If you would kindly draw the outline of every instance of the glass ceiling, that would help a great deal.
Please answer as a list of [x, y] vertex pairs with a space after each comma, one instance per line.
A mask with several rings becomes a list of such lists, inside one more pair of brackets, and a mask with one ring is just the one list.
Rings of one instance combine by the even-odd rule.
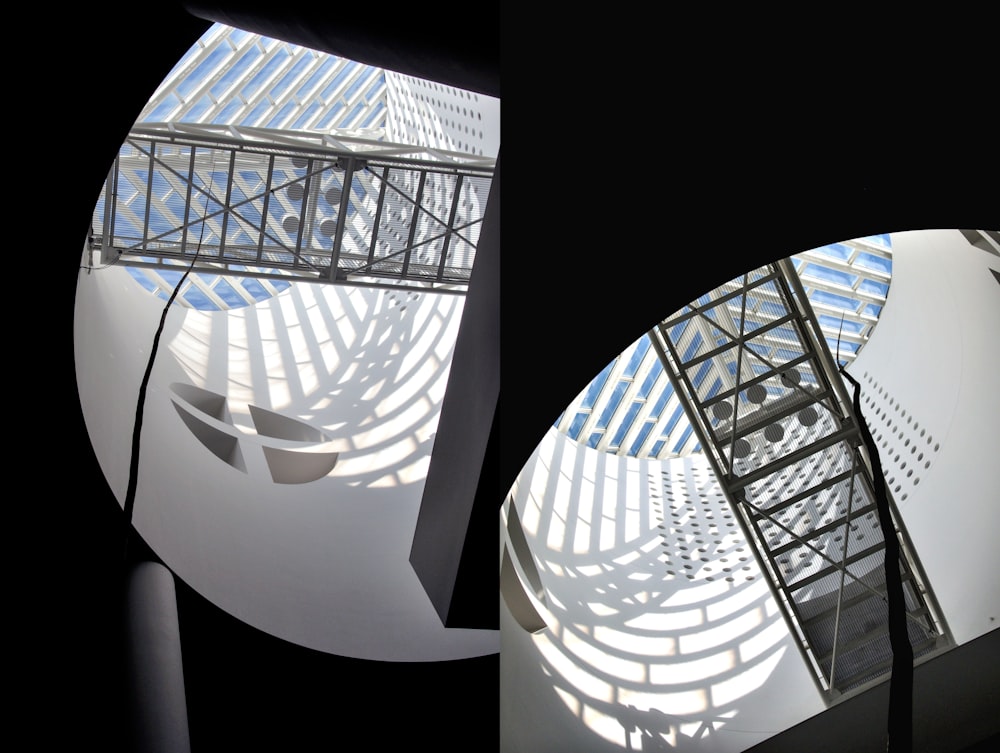
[[[424, 82], [278, 40], [215, 23], [177, 64], [140, 114], [135, 127], [168, 130], [178, 134], [197, 128], [227, 127], [233, 140], [246, 139], [246, 132], [294, 132], [300, 139], [321, 136], [347, 151], [346, 143], [416, 144], [432, 153], [431, 158], [442, 162], [493, 161], [498, 140], [499, 100]], [[291, 285], [270, 270], [254, 267], [251, 261], [245, 265], [231, 264], [219, 273], [192, 271], [178, 295], [177, 304], [204, 310], [217, 310], [247, 306], [276, 295]], [[123, 186], [139, 185], [136, 201], [149, 203], [155, 215], [177, 215], [179, 203], [184, 204], [183, 190], [163, 172], [141, 164], [131, 167]], [[137, 283], [166, 301], [189, 265], [185, 259], [165, 264], [162, 258], [135, 256], [120, 259]], [[394, 243], [387, 210], [379, 243], [387, 248]], [[127, 219], [128, 209], [116, 191], [115, 216]], [[95, 231], [103, 223], [105, 211], [103, 197], [95, 212]], [[485, 204], [486, 196], [479, 186], [465, 188], [485, 195], [465, 198], [465, 202]], [[494, 111], [496, 123], [486, 122]], [[398, 211], [404, 222], [407, 210]], [[270, 224], [281, 230], [279, 221]], [[183, 229], [186, 223], [171, 225]]]
[[[554, 426], [571, 438], [591, 448], [626, 456], [663, 459], [702, 451], [684, 409], [674, 391], [647, 334], [642, 336], [604, 368], [564, 411]], [[892, 272], [892, 253], [889, 235], [885, 234], [831, 244], [792, 256], [792, 261], [833, 354], [844, 364], [851, 364], [869, 338], [885, 303]], [[712, 375], [707, 364], [704, 373], [696, 376], [707, 381], [706, 390], [718, 389], [723, 381], [722, 375]], [[779, 332], [771, 347], [772, 354], [781, 360], [783, 356]]]

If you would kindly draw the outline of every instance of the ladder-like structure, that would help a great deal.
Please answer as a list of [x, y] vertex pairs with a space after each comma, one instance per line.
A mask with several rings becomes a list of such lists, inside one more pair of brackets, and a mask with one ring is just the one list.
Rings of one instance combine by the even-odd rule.
[[338, 135], [188, 124], [143, 124], [133, 129], [114, 162], [96, 208], [88, 249], [93, 264], [123, 263], [135, 267], [172, 268], [194, 264], [192, 271], [226, 275], [462, 293], [467, 289], [493, 174], [494, 161], [461, 154]]
[[[726, 495], [758, 557], [787, 620], [828, 702], [887, 678], [893, 654], [889, 636], [884, 560], [885, 543], [880, 526], [873, 485], [885, 481], [873, 478], [852, 404], [792, 263], [787, 260], [755, 270], [704, 295], [655, 327], [649, 335]], [[894, 507], [893, 524], [900, 543], [899, 565], [905, 594], [908, 634], [915, 659], [947, 646], [951, 641]]]

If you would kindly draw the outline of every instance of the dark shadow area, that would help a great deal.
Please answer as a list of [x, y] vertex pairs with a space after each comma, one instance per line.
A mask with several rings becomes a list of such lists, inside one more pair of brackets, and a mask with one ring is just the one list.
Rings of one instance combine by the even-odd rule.
[[[998, 674], [1000, 654], [1000, 631], [994, 631], [946, 652], [933, 660], [915, 667], [913, 674], [913, 750], [923, 753], [984, 753], [995, 749], [995, 741], [1000, 739], [996, 710], [1000, 701]], [[747, 753], [789, 753], [808, 750], [818, 753], [839, 753], [846, 750], [861, 753], [879, 753], [885, 750], [886, 712], [890, 687], [886, 682], [860, 695], [849, 699], [749, 749]]]
[[469, 749], [453, 726], [459, 718], [472, 719], [485, 737], [496, 738], [497, 685], [488, 681], [498, 673], [499, 655], [450, 662], [414, 663], [377, 662], [338, 657], [304, 648], [269, 636], [224, 613], [179, 581], [177, 585], [192, 751], [336, 749], [346, 744], [359, 750], [394, 750], [395, 741], [426, 741], [435, 749], [458, 751]]
[[[995, 83], [995, 51], [975, 35], [990, 22], [966, 14], [955, 24], [942, 12], [923, 24], [909, 19], [882, 26], [872, 17], [821, 16], [822, 28], [761, 27], [761, 18], [688, 18], [673, 28], [655, 26], [627, 11], [600, 17], [599, 34], [578, 38], [561, 27], [521, 24], [519, 7], [505, 12], [505, 169], [508, 188], [507, 236], [519, 241], [504, 263], [503, 388], [497, 419], [505, 427], [500, 445], [493, 513], [549, 425], [592, 376], [662, 315], [749, 267], [842, 239], [910, 228], [1000, 228], [995, 126], [981, 103]], [[122, 515], [91, 450], [75, 388], [72, 322], [80, 252], [103, 179], [136, 116], [171, 67], [209, 25], [176, 2], [60, 8], [43, 21], [40, 9], [19, 8], [10, 32], [43, 50], [45, 67], [24, 68], [24, 47], [10, 47], [11, 103], [24, 109], [23, 143], [7, 152], [23, 203], [17, 225], [45, 234], [27, 245], [50, 256], [42, 302], [28, 286], [24, 255], [7, 272], [15, 297], [11, 375], [15, 396], [15, 458], [28, 478], [11, 478], [6, 555], [7, 642], [14, 653], [10, 737], [36, 749], [116, 748], [122, 726], [121, 693], [107, 678], [117, 661]], [[316, 655], [261, 636], [210, 609], [194, 610], [181, 592], [192, 740], [198, 750], [259, 749], [287, 734], [300, 741], [365, 740], [375, 749], [489, 750], [497, 738], [497, 657], [426, 666], [379, 665]], [[439, 3], [425, 24], [440, 36], [414, 35], [411, 56], [385, 35], [386, 8], [338, 27], [336, 8], [294, 0], [245, 10], [259, 32], [299, 42], [332, 39], [326, 50], [348, 54], [335, 41], [346, 36], [372, 53], [357, 58], [414, 75], [436, 77], [419, 59], [434, 58], [456, 86], [475, 89], [482, 28], [495, 28], [498, 12], [480, 26], [467, 4]], [[605, 85], [593, 62], [616, 71], [613, 112], [661, 141], [652, 161], [638, 138], [608, 140], [593, 103], [595, 89]], [[612, 238], [600, 191], [612, 182], [607, 170], [637, 182], [621, 197], [627, 233]], [[559, 151], [558, 189], [540, 198], [540, 162], [549, 146]], [[601, 308], [583, 327], [572, 294], [600, 290]], [[496, 613], [496, 567], [482, 573], [483, 614]], [[199, 3], [206, 16], [234, 22], [235, 2]], [[338, 688], [337, 704], [323, 704], [294, 674], [319, 688]], [[595, 243], [613, 240], [614, 257], [595, 267]], [[496, 553], [495, 524], [481, 546]], [[937, 684], [941, 693], [965, 680], [950, 677]], [[627, 105], [651, 102], [645, 117]], [[59, 484], [42, 475], [57, 463]], [[886, 45], [871, 54], [858, 54], [876, 41]], [[486, 65], [498, 81], [498, 57]], [[348, 688], [379, 689], [351, 697]], [[530, 305], [530, 317], [512, 314]]]

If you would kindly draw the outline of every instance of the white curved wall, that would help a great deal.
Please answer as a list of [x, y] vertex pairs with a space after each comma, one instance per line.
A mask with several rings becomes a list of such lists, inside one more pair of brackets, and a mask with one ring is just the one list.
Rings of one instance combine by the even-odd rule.
[[[498, 631], [445, 629], [407, 561], [462, 306], [461, 297], [300, 284], [270, 300], [248, 308], [210, 313], [174, 306], [168, 316], [146, 399], [133, 523], [142, 536], [177, 576], [221, 608], [263, 631], [304, 646], [344, 656], [391, 661], [428, 661], [489, 654], [499, 650]], [[139, 384], [164, 304], [141, 289], [122, 269], [110, 268], [81, 275], [77, 295], [75, 329], [78, 385], [83, 412], [97, 457], [120, 503], [124, 501]], [[324, 447], [340, 453], [332, 472], [310, 483], [273, 483], [250, 413], [251, 405], [309, 425], [331, 439]], [[246, 472], [211, 453], [186, 426], [171, 400], [173, 383], [185, 383], [225, 396], [245, 462]]]
[[[552, 428], [521, 473], [512, 496], [546, 593], [545, 629], [532, 634], [522, 629], [502, 602], [501, 645], [501, 728], [505, 753], [660, 749], [654, 745], [711, 751], [740, 751], [826, 708], [793, 638], [703, 455], [663, 462], [624, 457], [586, 448]], [[781, 687], [782, 703], [774, 703], [774, 687]]]
[[1000, 257], [972, 246], [957, 229], [892, 233], [893, 278], [884, 310], [870, 340], [849, 372], [862, 383], [864, 415], [878, 443], [886, 477], [909, 534], [957, 644], [964, 643], [1000, 626], [1000, 547], [996, 544], [1000, 511], [1000, 485], [996, 471], [1000, 421], [1000, 286], [990, 270], [1000, 270]]

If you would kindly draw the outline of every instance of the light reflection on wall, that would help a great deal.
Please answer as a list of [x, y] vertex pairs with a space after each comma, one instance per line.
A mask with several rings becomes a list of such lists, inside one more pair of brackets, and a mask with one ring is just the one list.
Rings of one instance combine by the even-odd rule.
[[[169, 341], [169, 350], [194, 384], [227, 393], [235, 425], [252, 427], [247, 406], [252, 403], [276, 411], [309, 407], [308, 415], [296, 415], [323, 429], [333, 439], [331, 446], [342, 454], [333, 475], [366, 477], [369, 487], [422, 482], [446, 384], [461, 299], [451, 296], [407, 294], [404, 311], [397, 293], [357, 288], [338, 288], [334, 291], [340, 310], [333, 310], [317, 286], [297, 285], [270, 301], [251, 307], [221, 312], [184, 311], [184, 324]], [[349, 404], [336, 400], [343, 385], [356, 395]], [[229, 359], [218, 358], [223, 347]]]
[[739, 716], [743, 699], [763, 685], [790, 647], [788, 631], [754, 557], [705, 460], [700, 456], [663, 462], [616, 457], [582, 447], [552, 429], [520, 476], [512, 496], [545, 590], [545, 629], [531, 636], [545, 672], [565, 706], [598, 736], [627, 750], [657, 750], [697, 742], [702, 746]]

